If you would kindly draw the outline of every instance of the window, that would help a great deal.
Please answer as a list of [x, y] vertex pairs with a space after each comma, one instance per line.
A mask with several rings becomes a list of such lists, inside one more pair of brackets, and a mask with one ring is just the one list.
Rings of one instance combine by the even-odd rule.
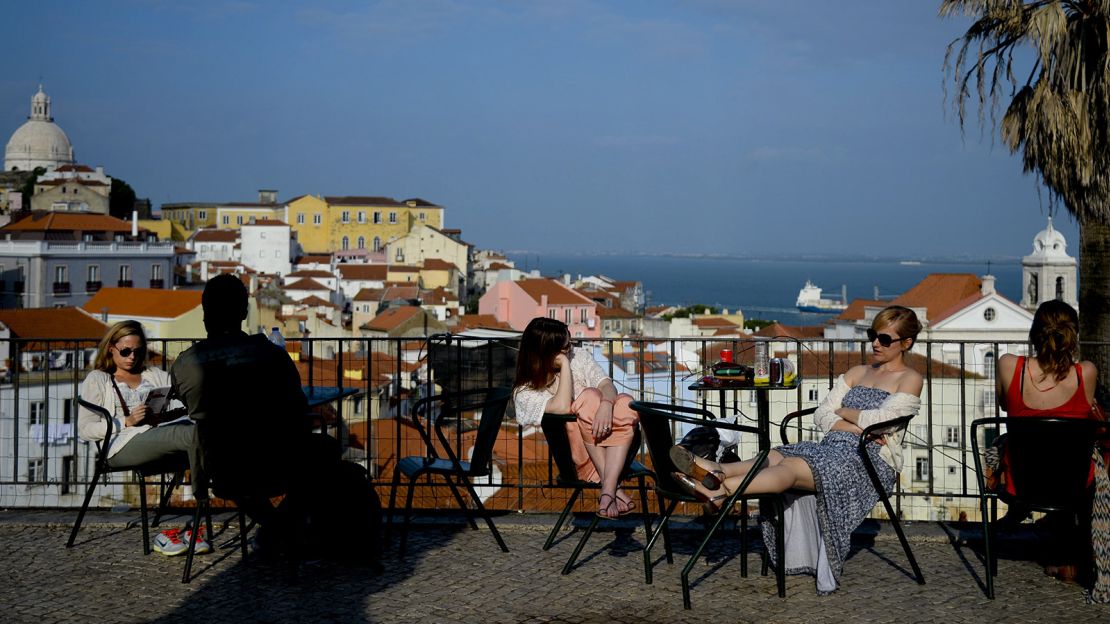
[[262, 258], [265, 256], [265, 250], [260, 249], [259, 252], [259, 257]]
[[56, 266], [54, 270], [54, 283], [59, 284], [68, 283], [68, 267], [64, 265]]
[[70, 424], [74, 422], [74, 407], [75, 399], [69, 398], [63, 400], [62, 424]]
[[275, 258], [279, 258], [279, 260], [282, 256], [281, 250], [275, 250], [274, 255]]
[[957, 466], [949, 466], [947, 469], [949, 475], [955, 475], [959, 472]]
[[244, 221], [242, 215], [237, 215], [236, 220], [237, 225], [242, 225]]
[[206, 211], [204, 210], [199, 210], [197, 214], [197, 216], [198, 220], [202, 220], [206, 219]]
[[89, 265], [87, 268], [87, 282], [99, 282], [100, 278], [99, 265]]
[[162, 264], [151, 264], [151, 280], [162, 280]]
[[357, 249], [361, 250], [365, 249], [365, 237], [361, 236], [357, 239]]
[[403, 248], [398, 247], [396, 251], [395, 258], [395, 262], [404, 262], [404, 252]]
[[958, 426], [946, 426], [945, 431], [945, 444], [951, 446], [958, 446], [960, 438], [960, 431]]
[[810, 388], [808, 391], [808, 401], [812, 402], [816, 402], [819, 400], [818, 395], [819, 393], [817, 388]]
[[1064, 277], [1061, 276], [1056, 278], [1055, 285], [1055, 298], [1059, 300], [1064, 300], [1064, 295], [1065, 281]]
[[566, 308], [565, 311], [565, 320], [564, 322], [568, 325], [570, 325], [572, 321], [572, 309], [570, 308]]
[[379, 224], [382, 222], [381, 217], [381, 212], [376, 210], [373, 214], [373, 223], [375, 224]]
[[359, 396], [352, 399], [352, 412], [355, 414], [362, 414], [362, 400]]
[[366, 215], [365, 211], [358, 211], [357, 215], [357, 219], [358, 223], [363, 224], [361, 223], [366, 223]]
[[983, 313], [983, 317], [985, 321], [989, 322], [993, 321], [996, 317], [996, 310], [992, 307], [987, 307]]
[[424, 222], [426, 219], [425, 212], [419, 212], [418, 215], [419, 221]]
[[42, 484], [45, 478], [44, 463], [42, 458], [28, 460], [28, 475], [27, 480], [29, 485]]
[[918, 457], [915, 459], [914, 480], [919, 481], [928, 481], [930, 476], [929, 461], [927, 457]]
[[380, 237], [374, 237], [372, 245], [372, 252], [379, 252], [381, 249], [381, 244]]
[[556, 318], [557, 311], [554, 309], [549, 309], [548, 314], [549, 318], [553, 319], [557, 319]]
[[296, 223], [302, 226], [305, 222], [305, 217], [304, 213], [298, 213], [296, 216]]
[[225, 225], [229, 225], [230, 223], [230, 219], [229, 215], [223, 215], [222, 219], [222, 223]]
[[259, 232], [259, 235], [261, 240], [265, 240], [266, 238], [266, 232], [262, 231], [263, 232]]
[[588, 318], [588, 308], [581, 308], [580, 321], [583, 324], [587, 322]]
[[29, 404], [30, 409], [29, 414], [29, 425], [41, 425], [45, 424], [46, 416], [46, 406], [44, 401], [34, 401]]
[[124, 264], [120, 266], [119, 273], [119, 281], [124, 282], [129, 282], [131, 279], [131, 269], [130, 265]]
[[393, 224], [397, 223], [397, 213], [395, 212], [390, 212], [389, 215], [389, 224]]
[[349, 249], [349, 239], [347, 236], [343, 236], [341, 240], [341, 249], [345, 251]]
[[342, 223], [346, 223], [345, 224], [350, 222], [350, 212], [345, 210], [346, 211], [342, 211], [341, 215], [341, 219]]
[[1038, 276], [1035, 274], [1031, 274], [1027, 288], [1027, 292], [1030, 305], [1038, 305], [1039, 293]]
[[318, 225], [322, 224], [322, 217], [321, 213], [315, 213], [313, 217], [313, 223], [314, 225]]

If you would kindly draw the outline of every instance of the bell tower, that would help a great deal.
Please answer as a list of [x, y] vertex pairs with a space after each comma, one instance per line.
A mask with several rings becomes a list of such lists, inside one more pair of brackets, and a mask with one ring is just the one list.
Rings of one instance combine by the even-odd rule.
[[1066, 253], [1066, 241], [1063, 235], [1053, 228], [1051, 216], [1049, 217], [1047, 227], [1036, 235], [1033, 242], [1033, 253], [1024, 257], [1022, 261], [1022, 278], [1023, 290], [1021, 306], [1033, 312], [1045, 300], [1060, 299], [1077, 309], [1077, 264], [1075, 259]]

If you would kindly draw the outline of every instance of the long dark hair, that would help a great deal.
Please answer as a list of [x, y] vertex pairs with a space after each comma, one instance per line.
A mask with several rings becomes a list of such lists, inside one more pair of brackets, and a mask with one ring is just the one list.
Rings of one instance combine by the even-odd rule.
[[1060, 381], [1066, 378], [1079, 353], [1078, 324], [1078, 312], [1068, 304], [1060, 300], [1049, 300], [1041, 304], [1036, 311], [1030, 331], [1029, 338], [1036, 354], [1036, 359], [1045, 375]]
[[550, 383], [555, 372], [555, 357], [569, 345], [570, 337], [568, 326], [557, 320], [544, 317], [537, 317], [532, 320], [525, 329], [520, 342], [520, 349], [518, 353], [514, 388], [524, 386], [535, 389], [546, 388]]

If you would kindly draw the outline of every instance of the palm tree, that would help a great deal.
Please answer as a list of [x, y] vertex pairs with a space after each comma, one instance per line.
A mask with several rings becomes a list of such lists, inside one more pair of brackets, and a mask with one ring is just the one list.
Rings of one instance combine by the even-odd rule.
[[[1095, 362], [1103, 375], [1110, 374], [1110, 49], [1110, 0], [941, 0], [940, 16], [964, 15], [976, 19], [963, 36], [949, 44], [944, 63], [947, 84], [954, 85], [955, 93], [947, 93], [963, 131], [969, 121], [967, 102], [974, 99], [975, 121], [999, 128], [1002, 141], [1013, 153], [1021, 152], [1025, 172], [1034, 172], [1048, 189], [1051, 208], [1062, 204], [1078, 221], [1080, 232], [1080, 276], [1079, 302], [1082, 339], [1106, 344], [1084, 346], [1084, 357]], [[997, 116], [1003, 96], [1011, 98], [1000, 121]], [[1107, 404], [1106, 382], [1099, 392], [1100, 403]]]

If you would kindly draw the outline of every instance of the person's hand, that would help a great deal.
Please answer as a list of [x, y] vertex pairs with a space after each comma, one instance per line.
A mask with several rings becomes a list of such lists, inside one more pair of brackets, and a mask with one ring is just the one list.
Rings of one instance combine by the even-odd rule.
[[130, 408], [130, 412], [124, 422], [125, 426], [137, 426], [144, 423], [144, 420], [151, 414], [148, 406], [144, 404], [141, 404], [134, 407]]
[[603, 400], [600, 404], [594, 418], [592, 429], [592, 434], [595, 440], [599, 441], [605, 439], [611, 434], [613, 415], [613, 403], [609, 400]]
[[559, 352], [555, 357], [555, 367], [561, 371], [565, 370], [569, 370], [570, 362], [568, 356], [565, 352]]

